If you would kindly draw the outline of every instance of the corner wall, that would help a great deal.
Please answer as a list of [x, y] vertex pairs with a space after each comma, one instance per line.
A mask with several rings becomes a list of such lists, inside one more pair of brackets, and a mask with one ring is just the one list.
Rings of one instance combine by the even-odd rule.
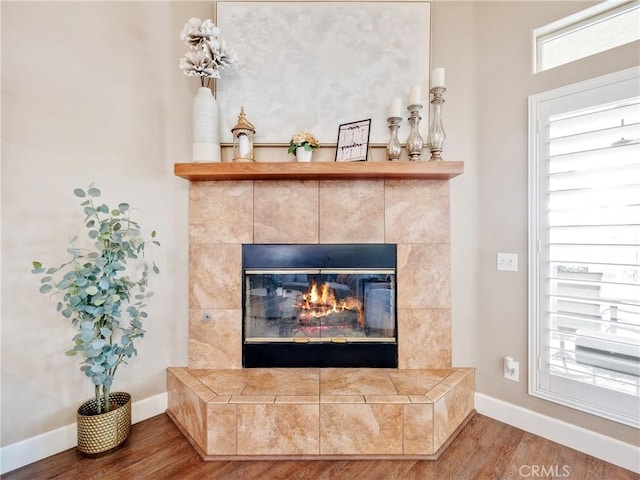
[[[528, 213], [528, 121], [527, 98], [533, 94], [631, 67], [639, 64], [639, 46], [638, 42], [580, 60], [536, 75], [532, 74], [532, 29], [588, 7], [593, 2], [481, 2], [476, 5], [478, 31], [476, 39], [476, 57], [483, 59], [478, 64], [477, 88], [481, 94], [476, 98], [474, 115], [478, 126], [478, 200], [479, 241], [477, 285], [478, 289], [478, 305], [477, 316], [479, 347], [477, 354], [477, 392], [635, 445], [640, 443], [637, 429], [588, 414], [528, 395], [527, 391], [528, 339], [528, 273], [527, 269]], [[496, 272], [496, 252], [513, 252], [519, 254], [519, 272]], [[502, 377], [502, 357], [512, 355], [520, 364], [520, 383], [508, 381]], [[437, 51], [439, 43], [434, 40], [433, 47]]]

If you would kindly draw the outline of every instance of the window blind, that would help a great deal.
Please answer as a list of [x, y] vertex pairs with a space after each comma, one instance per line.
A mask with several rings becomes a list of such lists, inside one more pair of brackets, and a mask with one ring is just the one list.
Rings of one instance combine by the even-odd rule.
[[629, 69], [534, 95], [529, 98], [529, 339], [529, 394], [635, 427], [640, 427], [640, 68]]
[[636, 97], [575, 111], [550, 116], [546, 125], [548, 142], [548, 163], [545, 205], [546, 228], [541, 234], [541, 251], [548, 260], [545, 299], [548, 310], [548, 360], [551, 374], [630, 394], [638, 394], [640, 371], [640, 98]]

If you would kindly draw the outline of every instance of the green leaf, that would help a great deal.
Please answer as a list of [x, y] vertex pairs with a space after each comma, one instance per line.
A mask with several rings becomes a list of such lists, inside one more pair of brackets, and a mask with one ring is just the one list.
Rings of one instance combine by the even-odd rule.
[[37, 270], [42, 269], [42, 265], [41, 262], [35, 261], [33, 261], [32, 264], [34, 269]]
[[[100, 306], [104, 304], [106, 300], [106, 297], [102, 296], [100, 297], [94, 297], [93, 301], [92, 303], [96, 306]], [[94, 314], [95, 316], [95, 311]]]
[[41, 285], [40, 290], [39, 288], [40, 293], [46, 293], [52, 290], [52, 288], [51, 284], [43, 284], [45, 285]]
[[129, 211], [129, 204], [127, 203], [121, 203], [118, 205], [118, 209], [122, 212], [126, 212], [128, 209]]
[[80, 287], [87, 285], [88, 281], [85, 277], [79, 277], [75, 279], [75, 285], [79, 286]]
[[96, 210], [96, 209], [90, 206], [85, 206], [84, 211], [84, 213], [88, 216], [95, 215], [97, 211]]
[[101, 327], [100, 330], [101, 335], [102, 335], [106, 338], [107, 338], [111, 337], [112, 333], [112, 330], [106, 327]]
[[92, 285], [85, 289], [85, 290], [88, 295], [94, 295], [98, 293], [98, 288], [94, 285]]
[[101, 196], [101, 191], [97, 188], [89, 188], [88, 192], [90, 196], [97, 197]]
[[62, 310], [61, 314], [66, 318], [70, 318], [71, 317], [73, 313], [71, 309], [69, 308], [65, 308], [67, 309]]
[[73, 192], [76, 196], [82, 198], [86, 196], [86, 195], [85, 191], [79, 188], [75, 188]]
[[93, 219], [89, 220], [86, 224], [87, 229], [88, 228], [92, 228], [95, 224], [95, 220]]
[[155, 230], [151, 232], [151, 237], [154, 238], [156, 237], [156, 232]]
[[98, 238], [99, 234], [98, 231], [94, 230], [90, 230], [88, 234], [88, 237], [92, 239], [94, 239]]
[[72, 350], [67, 350], [65, 353], [65, 355], [69, 356], [73, 356], [76, 355], [77, 351], [74, 349], [70, 349]]

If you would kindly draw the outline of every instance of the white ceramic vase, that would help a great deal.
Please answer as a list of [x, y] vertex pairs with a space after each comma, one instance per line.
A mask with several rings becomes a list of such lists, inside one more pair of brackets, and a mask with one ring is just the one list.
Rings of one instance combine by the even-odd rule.
[[193, 103], [193, 149], [192, 162], [221, 162], [221, 154], [219, 128], [219, 115], [217, 102], [210, 89], [206, 87], [200, 87], [195, 95]]
[[307, 150], [303, 147], [296, 147], [296, 158], [298, 162], [310, 162], [312, 158], [313, 150]]

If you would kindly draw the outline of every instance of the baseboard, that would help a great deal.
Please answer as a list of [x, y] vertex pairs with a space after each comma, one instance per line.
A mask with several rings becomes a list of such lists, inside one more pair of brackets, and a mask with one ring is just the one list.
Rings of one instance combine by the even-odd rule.
[[[0, 475], [37, 461], [76, 446], [77, 442], [77, 433], [76, 424], [74, 423], [40, 435], [0, 448]], [[164, 412], [167, 408], [167, 393], [163, 393], [132, 403], [132, 423], [136, 423]]]
[[640, 473], [640, 449], [632, 445], [580, 427], [538, 413], [480, 393], [475, 393], [475, 407], [478, 413], [484, 415], [581, 452], [634, 472]]

